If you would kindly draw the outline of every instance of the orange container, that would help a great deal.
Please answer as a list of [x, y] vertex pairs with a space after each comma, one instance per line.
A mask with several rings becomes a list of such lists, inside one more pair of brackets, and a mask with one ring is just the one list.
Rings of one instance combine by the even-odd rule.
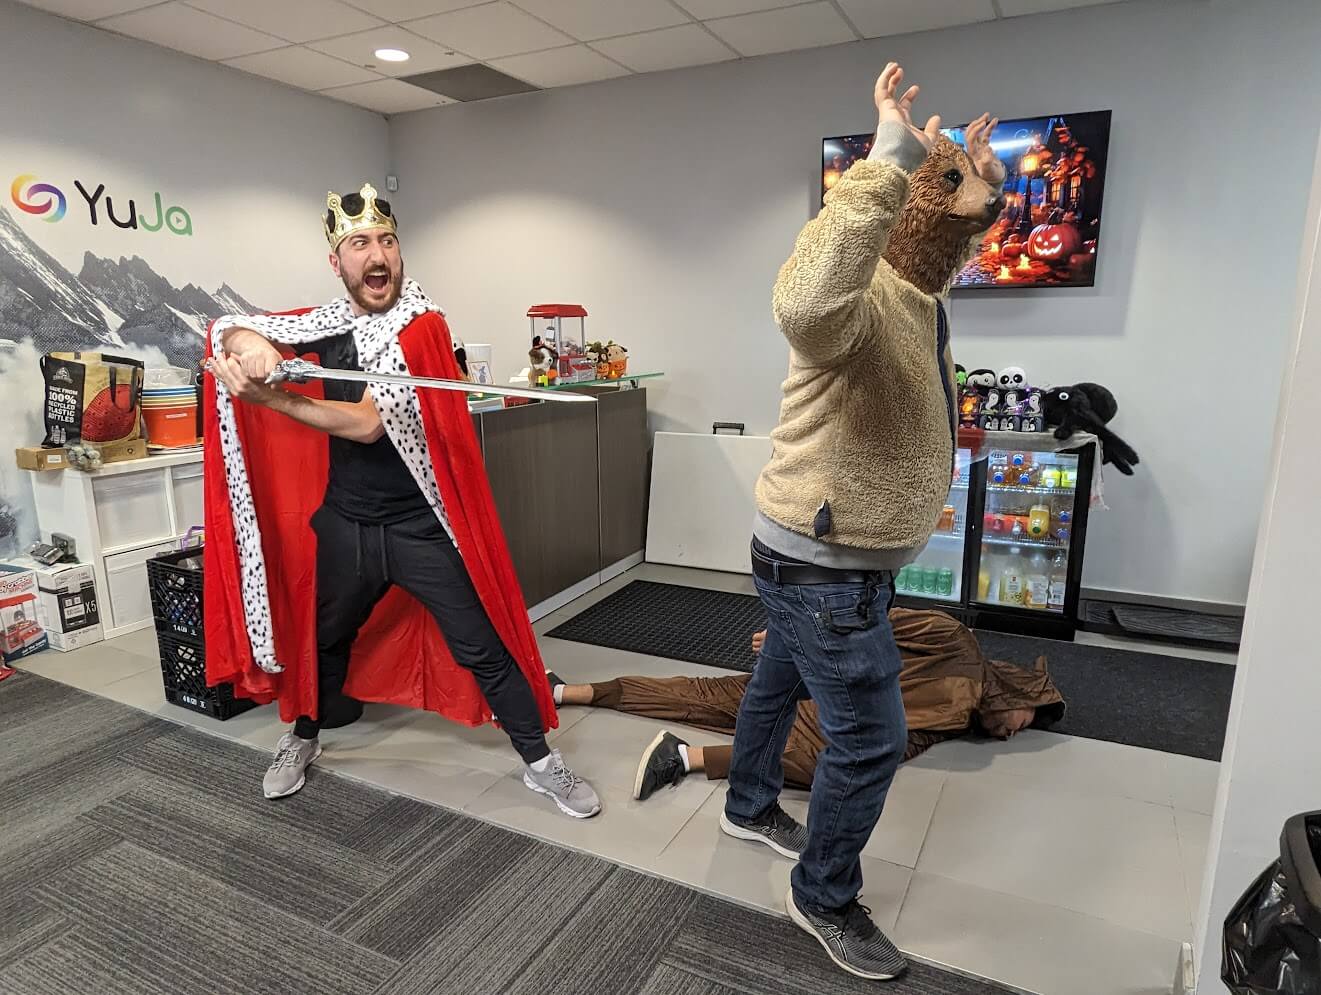
[[151, 444], [171, 447], [193, 445], [197, 443], [197, 404], [194, 402], [175, 406], [144, 407], [143, 412], [148, 438]]

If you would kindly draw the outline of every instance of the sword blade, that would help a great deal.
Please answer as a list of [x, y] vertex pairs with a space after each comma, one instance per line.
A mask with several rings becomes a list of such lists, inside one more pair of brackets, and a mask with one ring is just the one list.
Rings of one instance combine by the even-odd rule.
[[382, 374], [353, 370], [330, 370], [305, 360], [296, 359], [280, 362], [267, 379], [268, 383], [292, 382], [302, 383], [312, 379], [363, 382], [375, 382], [472, 393], [571, 403], [595, 402], [596, 398], [590, 395], [561, 391], [498, 385], [474, 384], [466, 381], [393, 374]]

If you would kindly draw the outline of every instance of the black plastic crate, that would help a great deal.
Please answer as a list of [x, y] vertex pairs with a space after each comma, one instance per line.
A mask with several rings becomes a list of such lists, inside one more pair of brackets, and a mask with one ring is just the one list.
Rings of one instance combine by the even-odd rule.
[[203, 555], [200, 547], [160, 555], [149, 560], [146, 564], [153, 615], [158, 634], [171, 636], [188, 641], [198, 646], [204, 646], [203, 608], [203, 579], [201, 570], [180, 566], [184, 561]]
[[208, 688], [206, 683], [204, 647], [158, 630], [157, 636], [166, 698], [171, 703], [223, 720], [233, 717], [255, 707], [256, 701], [234, 697], [232, 685], [227, 683]]

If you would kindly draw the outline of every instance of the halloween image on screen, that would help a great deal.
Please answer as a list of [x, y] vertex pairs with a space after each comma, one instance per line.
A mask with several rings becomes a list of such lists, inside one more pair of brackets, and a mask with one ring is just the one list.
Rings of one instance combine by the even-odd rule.
[[[1001, 121], [991, 136], [991, 146], [1006, 166], [1006, 209], [987, 232], [973, 257], [954, 279], [953, 289], [1093, 286], [1095, 279], [1111, 114], [1110, 110]], [[822, 198], [852, 164], [869, 153], [871, 134], [827, 138], [823, 142]], [[962, 146], [964, 139], [963, 127], [944, 129], [945, 135]]]

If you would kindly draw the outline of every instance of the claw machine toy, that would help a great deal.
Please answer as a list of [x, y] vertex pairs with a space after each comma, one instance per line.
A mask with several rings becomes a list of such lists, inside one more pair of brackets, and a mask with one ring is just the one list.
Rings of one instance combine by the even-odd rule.
[[[595, 361], [586, 355], [585, 317], [589, 314], [581, 304], [542, 304], [530, 307], [527, 313], [530, 320], [531, 349], [544, 348], [554, 359], [558, 382], [569, 383], [590, 380], [595, 377]], [[571, 323], [577, 318], [576, 327]], [[566, 329], [566, 319], [570, 322]]]

